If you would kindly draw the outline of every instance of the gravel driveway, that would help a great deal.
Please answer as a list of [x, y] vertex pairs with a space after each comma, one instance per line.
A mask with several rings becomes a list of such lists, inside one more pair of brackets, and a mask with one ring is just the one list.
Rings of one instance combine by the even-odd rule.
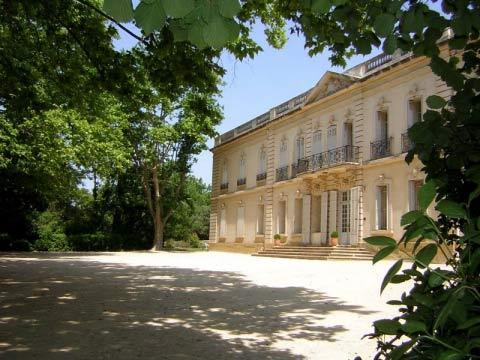
[[215, 252], [185, 253], [159, 253], [128, 252], [124, 253], [80, 254], [0, 254], [0, 358], [17, 359], [333, 359], [352, 359], [359, 355], [370, 360], [375, 352], [375, 342], [360, 337], [372, 330], [371, 321], [396, 314], [395, 307], [384, 304], [387, 300], [399, 297], [407, 285], [392, 285], [379, 297], [380, 281], [393, 262], [389, 261], [372, 266], [370, 261], [318, 261], [260, 258], [245, 255]]

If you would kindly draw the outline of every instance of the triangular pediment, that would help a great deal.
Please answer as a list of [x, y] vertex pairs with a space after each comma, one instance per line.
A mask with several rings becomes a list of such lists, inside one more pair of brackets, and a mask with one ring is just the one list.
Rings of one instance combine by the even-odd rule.
[[358, 80], [354, 77], [336, 72], [327, 71], [317, 83], [310, 93], [305, 103], [306, 104], [312, 103], [335, 93], [343, 89], [348, 87], [352, 84]]

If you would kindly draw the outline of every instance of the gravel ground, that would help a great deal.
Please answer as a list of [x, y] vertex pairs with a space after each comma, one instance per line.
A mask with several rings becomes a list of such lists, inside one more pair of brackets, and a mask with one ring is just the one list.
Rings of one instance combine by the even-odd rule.
[[0, 254], [0, 358], [17, 359], [315, 359], [371, 359], [375, 351], [375, 342], [361, 337], [371, 331], [372, 321], [396, 314], [395, 307], [384, 304], [387, 300], [399, 297], [407, 285], [390, 285], [380, 298], [379, 289], [382, 278], [392, 262], [387, 260], [374, 266], [368, 261], [319, 261], [261, 258], [220, 252], [164, 253], [125, 252], [93, 254]]

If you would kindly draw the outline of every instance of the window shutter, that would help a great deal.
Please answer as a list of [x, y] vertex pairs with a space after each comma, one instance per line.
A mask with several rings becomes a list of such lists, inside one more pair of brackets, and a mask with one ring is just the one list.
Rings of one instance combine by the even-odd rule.
[[224, 208], [225, 209], [221, 209], [220, 218], [220, 236], [223, 237], [225, 236], [226, 232], [226, 209]]
[[245, 208], [243, 206], [237, 208], [237, 237], [243, 237], [244, 235], [244, 212]]
[[359, 238], [360, 216], [360, 202], [361, 186], [356, 186], [358, 187], [353, 187], [350, 191], [350, 225], [351, 223], [350, 229], [351, 233], [350, 234], [350, 244], [355, 246], [358, 242]]
[[330, 233], [334, 231], [339, 231], [337, 228], [337, 191], [329, 191], [329, 218], [328, 222], [329, 226], [328, 231], [328, 236], [330, 236]]
[[321, 242], [326, 245], [326, 240], [328, 237], [328, 206], [328, 192], [323, 192], [321, 196], [321, 215], [320, 224], [321, 238]]

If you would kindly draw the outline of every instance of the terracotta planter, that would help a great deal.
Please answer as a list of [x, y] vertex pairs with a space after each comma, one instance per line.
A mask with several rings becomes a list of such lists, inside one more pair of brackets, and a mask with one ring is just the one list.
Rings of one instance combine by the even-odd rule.
[[337, 246], [338, 244], [338, 238], [331, 238], [330, 241], [330, 245], [333, 246]]

